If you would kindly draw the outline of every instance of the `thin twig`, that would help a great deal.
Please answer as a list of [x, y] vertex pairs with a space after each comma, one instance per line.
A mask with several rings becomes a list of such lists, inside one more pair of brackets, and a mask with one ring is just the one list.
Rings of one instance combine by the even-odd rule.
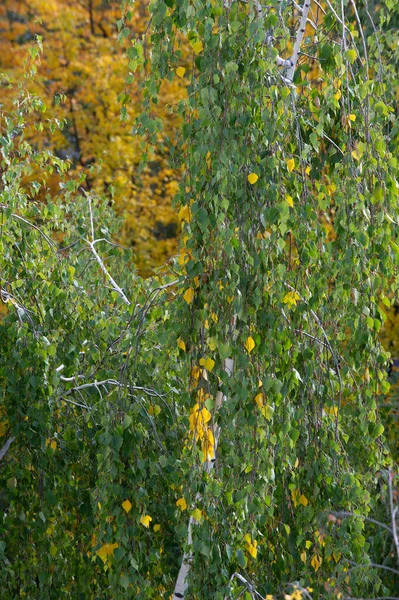
[[0, 450], [0, 461], [2, 460], [8, 451], [11, 445], [15, 439], [15, 437], [10, 437], [4, 444]]
[[387, 477], [388, 479], [389, 503], [391, 516], [392, 530], [397, 556], [398, 563], [399, 565], [399, 544], [398, 533], [396, 523], [396, 515], [399, 507], [394, 507], [393, 496], [393, 485], [392, 487], [393, 473], [389, 468]]
[[393, 534], [393, 532], [391, 528], [387, 525], [383, 523], [369, 517], [359, 514], [347, 511], [329, 511], [328, 510], [329, 514], [333, 515], [338, 518], [343, 517], [354, 517], [359, 518], [365, 521], [370, 522], [379, 526], [387, 530], [389, 533]]

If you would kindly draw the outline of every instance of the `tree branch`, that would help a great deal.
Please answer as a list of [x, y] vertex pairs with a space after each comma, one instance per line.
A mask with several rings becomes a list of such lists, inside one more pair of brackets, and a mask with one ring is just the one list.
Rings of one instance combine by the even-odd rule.
[[10, 437], [4, 444], [0, 450], [0, 461], [2, 460], [8, 451], [11, 445], [15, 439], [15, 437]]

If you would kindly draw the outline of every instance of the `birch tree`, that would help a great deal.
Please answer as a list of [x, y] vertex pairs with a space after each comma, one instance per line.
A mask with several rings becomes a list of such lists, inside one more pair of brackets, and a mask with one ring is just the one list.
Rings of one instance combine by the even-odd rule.
[[[173, 597], [228, 598], [245, 591], [252, 598], [285, 591], [306, 595], [306, 581], [316, 597], [371, 596], [380, 588], [383, 567], [371, 571], [361, 522], [341, 523], [329, 517], [338, 505], [367, 516], [378, 470], [387, 460], [381, 438], [383, 430], [376, 411], [378, 397], [388, 389], [383, 370], [387, 356], [379, 344], [377, 334], [396, 290], [395, 247], [397, 202], [396, 159], [392, 153], [392, 108], [388, 105], [378, 28], [368, 8], [363, 13], [373, 28], [368, 40], [357, 4], [307, 2], [299, 3], [270, 2], [266, 7], [257, 2], [153, 2], [148, 35], [133, 47], [150, 46], [152, 75], [143, 82], [144, 97], [149, 109], [156, 100], [162, 79], [176, 75], [188, 79], [187, 98], [177, 106], [183, 120], [179, 150], [170, 149], [183, 168], [183, 181], [176, 201], [184, 225], [180, 258], [186, 277], [178, 318], [177, 345], [186, 352], [191, 371], [188, 384], [191, 392], [190, 427], [191, 452], [183, 451], [189, 473], [182, 502], [191, 510]], [[155, 143], [162, 126], [148, 115], [140, 121], [150, 140]], [[188, 44], [193, 52], [189, 62], [181, 50]], [[386, 19], [385, 8], [380, 11], [381, 23]]]
[[[385, 311], [396, 298], [398, 198], [394, 85], [397, 45], [389, 21], [395, 8], [390, 1], [379, 12], [351, 3], [219, 2], [157, 0], [150, 4], [146, 34], [132, 37], [133, 6], [124, 1], [118, 26], [121, 38], [130, 40], [128, 81], [140, 79], [144, 105], [133, 131], [147, 143], [166, 146], [173, 167], [181, 170], [182, 181], [174, 203], [182, 225], [180, 252], [166, 274], [144, 281], [135, 274], [130, 257], [115, 242], [117, 226], [105, 200], [81, 192], [81, 181], [68, 177], [65, 162], [29, 144], [29, 130], [45, 107], [25, 83], [12, 111], [1, 111], [1, 298], [7, 313], [0, 323], [1, 462], [0, 577], [4, 598], [240, 598], [295, 599], [394, 597], [397, 573], [397, 500], [393, 473], [377, 408], [379, 399], [387, 390], [385, 353], [377, 339]], [[182, 123], [176, 140], [165, 137], [156, 108], [163, 81], [177, 77], [187, 82], [187, 96], [172, 107]], [[63, 177], [60, 192], [39, 205], [34, 194], [46, 191], [46, 176], [57, 168]], [[381, 499], [388, 507], [382, 518]]]

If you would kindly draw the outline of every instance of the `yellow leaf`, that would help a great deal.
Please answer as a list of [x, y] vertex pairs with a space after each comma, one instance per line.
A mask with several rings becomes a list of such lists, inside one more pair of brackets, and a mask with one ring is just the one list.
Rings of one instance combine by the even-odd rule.
[[216, 323], [218, 323], [218, 316], [217, 314], [213, 312], [211, 316], [213, 321]]
[[184, 205], [179, 211], [178, 216], [181, 221], [185, 221], [189, 223], [191, 222], [192, 216], [190, 207], [188, 205]]
[[294, 206], [293, 200], [292, 196], [288, 195], [286, 197], [286, 201], [289, 206], [292, 207]]
[[252, 337], [250, 335], [245, 342], [244, 345], [246, 349], [248, 352], [249, 353], [254, 349], [255, 345], [255, 343]]
[[218, 342], [216, 338], [210, 338], [208, 342], [209, 349], [212, 351], [213, 351], [217, 348], [218, 344]]
[[316, 554], [312, 557], [311, 561], [311, 565], [314, 569], [316, 571], [319, 569], [322, 563], [322, 558]]
[[180, 66], [176, 70], [176, 74], [179, 76], [177, 77], [183, 78], [185, 74], [186, 69], [185, 68]]
[[287, 167], [290, 173], [291, 172], [294, 170], [295, 166], [295, 160], [292, 158], [287, 160]]
[[296, 507], [298, 502], [298, 500], [300, 495], [298, 490], [297, 489], [293, 489], [291, 492], [291, 496], [293, 501], [294, 507]]
[[129, 513], [130, 509], [131, 511], [132, 506], [131, 502], [127, 499], [122, 503], [122, 506], [126, 513]]
[[161, 525], [159, 524], [155, 524], [153, 527], [154, 532], [157, 532], [161, 530]]
[[178, 338], [177, 343], [178, 347], [184, 351], [186, 351], [186, 346], [184, 341], [180, 338]]
[[207, 318], [204, 322], [204, 328], [207, 330], [209, 330], [209, 322]]
[[108, 543], [103, 545], [100, 549], [96, 551], [96, 553], [102, 560], [104, 564], [108, 561], [108, 557], [113, 555], [115, 549], [119, 547], [117, 543], [110, 544], [112, 543]]
[[178, 500], [177, 500], [176, 504], [180, 509], [182, 511], [186, 510], [187, 506], [187, 505], [186, 501], [184, 497], [183, 497]]
[[185, 301], [189, 304], [193, 301], [194, 297], [194, 291], [191, 287], [187, 289], [183, 297]]
[[297, 303], [300, 298], [299, 294], [295, 291], [290, 291], [284, 296], [283, 301], [286, 304], [291, 308], [292, 306], [296, 306]]
[[307, 166], [305, 170], [305, 172], [308, 176], [310, 174], [310, 170], [311, 170], [309, 166]]
[[261, 411], [263, 408], [263, 393], [259, 393], [255, 398], [255, 401]]
[[267, 404], [264, 408], [263, 410], [263, 414], [266, 419], [270, 421], [273, 418], [274, 410], [271, 406]]
[[195, 54], [199, 54], [203, 49], [203, 45], [202, 41], [197, 41], [195, 42], [190, 42], [191, 45], [195, 53]]
[[213, 368], [215, 364], [215, 361], [209, 357], [205, 358], [207, 359], [200, 359], [200, 364], [205, 367], [206, 370], [211, 371], [212, 371]]
[[191, 516], [198, 522], [200, 522], [202, 517], [202, 515], [201, 511], [197, 508], [192, 512]]
[[56, 450], [57, 446], [57, 442], [54, 440], [52, 440], [50, 444], [51, 449], [54, 451]]
[[254, 173], [250, 173], [248, 176], [248, 182], [253, 185], [254, 184], [258, 181], [259, 178], [257, 174]]
[[267, 594], [265, 598], [265, 600], [274, 600], [274, 599], [273, 595]]
[[339, 552], [333, 552], [333, 554], [332, 555], [336, 563], [338, 563], [340, 559], [341, 555], [341, 553]]
[[257, 542], [256, 540], [252, 540], [250, 534], [245, 534], [244, 539], [246, 542], [246, 549], [252, 558], [256, 559], [257, 557]]
[[201, 369], [196, 365], [195, 364], [192, 368], [191, 373], [192, 378], [196, 381], [199, 379], [201, 373]]
[[356, 119], [356, 115], [354, 114], [349, 114], [348, 117], [350, 121], [354, 122]]
[[140, 523], [147, 528], [149, 527], [151, 520], [152, 522], [152, 517], [148, 515], [142, 515], [140, 519]]
[[306, 551], [303, 551], [300, 555], [300, 557], [302, 561], [302, 562], [306, 563], [307, 555]]
[[178, 259], [178, 263], [180, 266], [184, 266], [189, 260], [189, 255], [182, 251], [179, 255]]
[[299, 497], [299, 502], [304, 506], [306, 507], [307, 506], [309, 501], [308, 500], [303, 494]]
[[305, 543], [306, 548], [309, 549], [312, 545], [312, 541], [308, 540]]

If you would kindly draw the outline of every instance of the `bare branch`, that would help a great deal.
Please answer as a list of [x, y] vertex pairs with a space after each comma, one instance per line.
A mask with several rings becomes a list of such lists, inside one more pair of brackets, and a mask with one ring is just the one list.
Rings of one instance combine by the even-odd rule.
[[393, 473], [389, 468], [387, 477], [388, 481], [389, 499], [389, 503], [391, 516], [392, 530], [396, 552], [397, 554], [397, 561], [399, 565], [399, 543], [397, 527], [396, 522], [396, 518], [398, 507], [394, 507], [393, 496], [393, 487], [392, 483], [393, 479]]
[[338, 518], [343, 517], [354, 517], [359, 518], [365, 521], [370, 522], [379, 526], [385, 529], [390, 533], [393, 534], [393, 532], [391, 528], [387, 525], [383, 523], [369, 517], [359, 514], [347, 511], [329, 511], [329, 514], [333, 515]]
[[0, 461], [2, 460], [8, 451], [11, 445], [15, 439], [15, 437], [10, 437], [4, 444], [0, 450]]
[[286, 77], [288, 80], [293, 81], [293, 79], [303, 39], [305, 32], [310, 6], [310, 0], [305, 0], [302, 10], [302, 14], [297, 32], [296, 38], [293, 51], [291, 58], [291, 65], [287, 72]]

